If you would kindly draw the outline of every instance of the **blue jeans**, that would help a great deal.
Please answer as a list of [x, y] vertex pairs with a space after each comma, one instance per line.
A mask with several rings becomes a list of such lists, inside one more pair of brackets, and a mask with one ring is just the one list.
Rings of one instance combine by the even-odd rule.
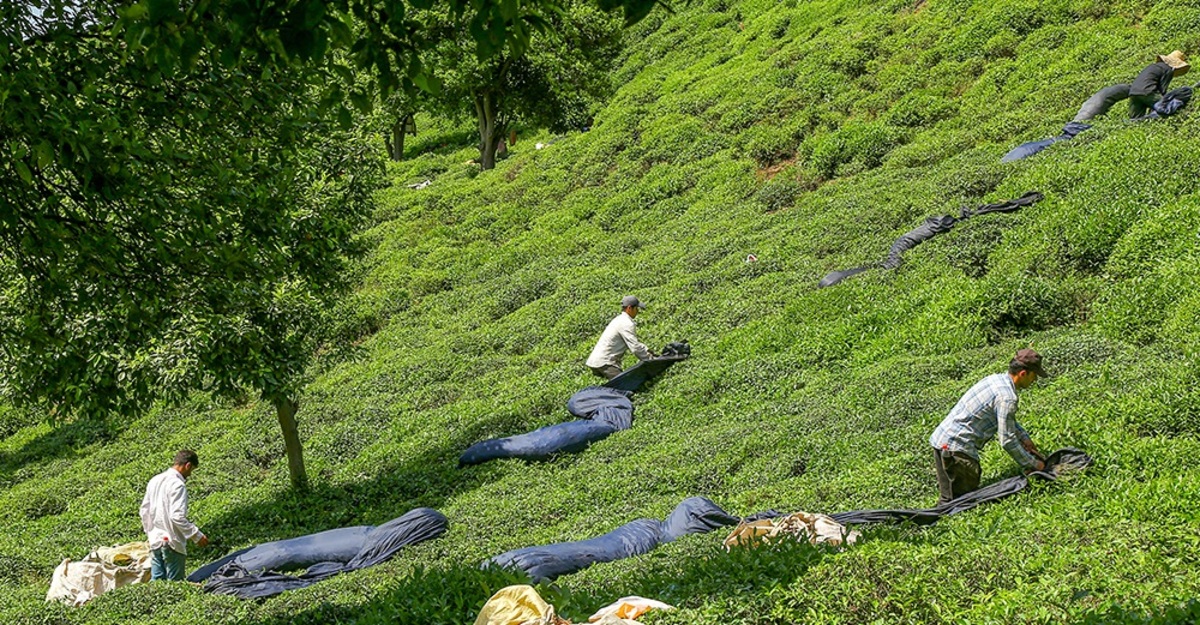
[[185, 564], [186, 556], [167, 547], [151, 550], [151, 581], [162, 580], [183, 581], [185, 577]]

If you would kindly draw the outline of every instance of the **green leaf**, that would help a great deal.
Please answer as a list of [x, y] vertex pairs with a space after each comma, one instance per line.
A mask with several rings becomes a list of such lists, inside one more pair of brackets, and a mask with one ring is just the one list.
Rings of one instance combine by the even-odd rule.
[[26, 164], [22, 161], [15, 161], [15, 165], [17, 170], [18, 175], [24, 183], [29, 184], [32, 182], [32, 173]]
[[518, 0], [502, 0], [500, 7], [500, 13], [503, 18], [508, 21], [514, 20], [517, 16], [519, 8], [519, 4]]
[[122, 9], [119, 13], [124, 19], [131, 20], [140, 20], [146, 17], [148, 13], [148, 8], [146, 2], [139, 2]]
[[54, 152], [50, 144], [46, 141], [42, 141], [35, 146], [34, 151], [36, 163], [39, 169], [44, 169], [50, 166], [54, 160]]
[[330, 34], [334, 42], [343, 45], [352, 40], [353, 36], [352, 30], [348, 24], [341, 19], [333, 19], [329, 23]]
[[421, 72], [411, 77], [414, 84], [422, 90], [436, 96], [440, 94], [442, 89], [442, 81], [437, 77], [425, 72]]
[[148, 10], [150, 21], [156, 23], [174, 19], [182, 14], [179, 9], [179, 2], [176, 0], [147, 0], [148, 4]]
[[354, 91], [350, 93], [350, 100], [358, 110], [365, 113], [370, 111], [372, 104], [370, 96], [361, 91]]
[[313, 29], [324, 20], [326, 13], [325, 1], [321, 0], [309, 0], [305, 10], [304, 25], [306, 29]]

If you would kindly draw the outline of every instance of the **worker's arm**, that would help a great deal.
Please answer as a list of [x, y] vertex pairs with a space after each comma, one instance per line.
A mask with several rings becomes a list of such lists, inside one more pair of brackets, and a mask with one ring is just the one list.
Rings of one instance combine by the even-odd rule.
[[150, 514], [151, 502], [151, 495], [149, 486], [143, 498], [139, 511], [139, 514], [144, 532], [149, 533], [152, 529]]
[[1017, 401], [1002, 399], [997, 401], [996, 409], [997, 423], [997, 436], [1002, 446], [1024, 470], [1029, 471], [1035, 470], [1039, 471], [1044, 469], [1044, 463], [1036, 458], [1027, 450], [1025, 441], [1032, 445], [1026, 434], [1023, 440], [1022, 435], [1023, 431], [1015, 419]]
[[188, 506], [188, 498], [186, 489], [181, 483], [172, 485], [169, 495], [169, 506], [170, 520], [173, 526], [179, 530], [187, 539], [203, 546], [207, 545], [207, 539], [197, 526], [187, 518]]
[[1023, 447], [1026, 451], [1039, 460], [1045, 461], [1044, 455], [1042, 454], [1026, 431], [1018, 424], [1016, 428]]
[[653, 357], [646, 345], [640, 342], [635, 335], [633, 325], [628, 325], [618, 330], [627, 347], [639, 360], [647, 360]]

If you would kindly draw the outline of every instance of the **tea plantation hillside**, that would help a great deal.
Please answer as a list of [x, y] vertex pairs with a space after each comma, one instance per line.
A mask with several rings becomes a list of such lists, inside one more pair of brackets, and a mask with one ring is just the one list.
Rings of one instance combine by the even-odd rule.
[[[391, 171], [395, 187], [382, 191], [358, 290], [337, 312], [357, 347], [314, 373], [299, 414], [313, 489], [290, 493], [278, 426], [268, 405], [220, 405], [201, 395], [133, 421], [7, 429], [0, 451], [0, 623], [470, 623], [490, 594], [519, 576], [476, 568], [482, 560], [512, 548], [595, 537], [639, 517], [663, 518], [681, 499], [701, 494], [735, 514], [931, 506], [937, 497], [927, 438], [963, 391], [1028, 345], [1042, 352], [1054, 377], [1023, 393], [1019, 418], [1043, 450], [1078, 446], [1097, 460], [1090, 471], [924, 527], [865, 527], [863, 542], [843, 551], [794, 546], [726, 554], [722, 532], [688, 537], [641, 557], [598, 565], [539, 590], [575, 623], [618, 597], [642, 594], [682, 608], [645, 617], [646, 623], [965, 623], [1188, 622], [1199, 615], [1200, 517], [1200, 118], [1193, 109], [1166, 120], [1131, 124], [1122, 103], [1078, 137], [1016, 164], [998, 162], [1017, 143], [1056, 135], [1091, 92], [1131, 78], [1159, 52], [1200, 53], [1200, 1], [1101, 0], [703, 0], [654, 14], [630, 30], [628, 48], [612, 75], [618, 89], [586, 133], [523, 135], [495, 170], [479, 173], [470, 133], [443, 120], [418, 120], [423, 132]], [[208, 595], [187, 584], [134, 585], [76, 609], [42, 603], [53, 566], [97, 546], [142, 539], [136, 513], [145, 482], [184, 446], [196, 448], [203, 463], [190, 481], [192, 517], [218, 544], [190, 553], [191, 568], [240, 547], [350, 525], [381, 523], [419, 505], [437, 508], [453, 521], [446, 537], [405, 550], [391, 562], [258, 603]], [[509, 460], [458, 470], [457, 456], [473, 442], [566, 421], [566, 398], [594, 381], [582, 362], [627, 292], [648, 301], [638, 332], [654, 348], [688, 338], [694, 354], [635, 397], [636, 425], [579, 453], [536, 464]], [[870, 271], [827, 289], [815, 288], [825, 273], [881, 260], [895, 239], [931, 216], [1021, 195], [1041, 191], [1046, 199], [1016, 213], [979, 215], [911, 251], [897, 271]], [[982, 456], [985, 484], [1019, 472], [994, 443]]]

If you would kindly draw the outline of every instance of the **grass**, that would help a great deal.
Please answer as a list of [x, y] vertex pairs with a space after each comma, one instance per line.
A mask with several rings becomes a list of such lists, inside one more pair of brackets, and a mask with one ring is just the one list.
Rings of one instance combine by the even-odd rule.
[[[613, 80], [620, 86], [591, 129], [535, 150], [550, 135], [526, 132], [495, 171], [481, 173], [465, 163], [476, 151], [465, 129], [428, 119], [381, 195], [359, 289], [336, 311], [359, 346], [315, 370], [299, 413], [313, 490], [289, 493], [282, 444], [269, 406], [219, 404], [202, 395], [131, 421], [22, 427], [10, 412], [0, 413], [0, 623], [463, 623], [515, 574], [477, 570], [478, 562], [511, 548], [592, 537], [639, 517], [663, 518], [682, 498], [700, 494], [741, 515], [768, 508], [817, 512], [931, 505], [937, 496], [925, 439], [963, 391], [1028, 344], [1042, 352], [1056, 377], [1023, 394], [1019, 419], [1043, 449], [1080, 446], [1098, 460], [1090, 472], [927, 527], [866, 527], [862, 544], [841, 552], [797, 546], [726, 555], [717, 535], [687, 537], [642, 557], [592, 567], [541, 589], [560, 612], [577, 621], [618, 597], [640, 593], [681, 607], [648, 623], [929, 623], [1192, 622], [1200, 569], [1200, 391], [1197, 269], [1200, 258], [1200, 127], [1194, 115], [1132, 126], [1117, 109], [1076, 140], [1005, 166], [998, 159], [1018, 142], [1054, 135], [1094, 89], [1129, 79], [1158, 52], [1200, 49], [1196, 2], [1000, 1], [710, 0], [636, 25]], [[454, 523], [445, 538], [411, 548], [389, 563], [258, 604], [211, 596], [185, 585], [134, 586], [75, 610], [41, 603], [52, 568], [64, 557], [80, 557], [94, 546], [140, 539], [136, 510], [145, 482], [184, 446], [198, 449], [203, 463], [191, 482], [192, 516], [219, 544], [191, 555], [192, 566], [243, 546], [349, 525], [381, 523], [417, 506], [435, 506]], [[507, 461], [458, 470], [457, 454], [477, 440], [522, 432], [567, 419], [565, 399], [592, 381], [581, 362], [627, 292], [649, 302], [639, 334], [654, 347], [689, 338], [695, 353], [636, 399], [636, 426], [577, 454], [542, 463]], [[1033, 191], [1047, 199], [1018, 213], [980, 216], [911, 251], [899, 270], [868, 272], [827, 290], [814, 287], [828, 271], [880, 260], [894, 239], [930, 216]], [[994, 444], [983, 456], [984, 482], [1015, 474], [1014, 463]]]

